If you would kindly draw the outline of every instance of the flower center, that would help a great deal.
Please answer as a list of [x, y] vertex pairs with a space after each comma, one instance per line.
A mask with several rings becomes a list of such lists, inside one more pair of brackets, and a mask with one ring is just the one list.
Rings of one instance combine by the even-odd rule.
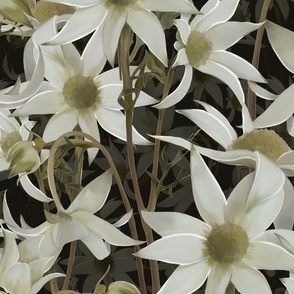
[[77, 75], [69, 78], [64, 84], [62, 92], [64, 97], [65, 101], [69, 106], [78, 110], [86, 110], [90, 108], [95, 107], [99, 101], [99, 91], [96, 85], [91, 77], [86, 77], [81, 75]]
[[22, 138], [19, 132], [15, 131], [10, 133], [2, 132], [1, 137], [1, 147], [4, 157], [5, 157], [11, 147], [18, 142], [22, 141]]
[[71, 14], [75, 12], [75, 10], [73, 7], [63, 4], [57, 3], [53, 3], [40, 0], [32, 9], [32, 13], [35, 18], [41, 23], [43, 23], [52, 17], [56, 15]]
[[206, 247], [205, 254], [209, 256], [210, 261], [216, 262], [222, 264], [229, 264], [240, 261], [245, 255], [249, 245], [249, 240], [247, 234], [241, 226], [231, 223], [226, 223], [221, 225], [217, 225], [213, 227], [205, 243]]
[[213, 46], [211, 41], [208, 39], [206, 37], [203, 33], [193, 30], [190, 34], [187, 41], [186, 48], [186, 53], [190, 64], [195, 68], [199, 67], [200, 65], [204, 65], [209, 57], [212, 51]]
[[275, 161], [283, 154], [291, 150], [287, 144], [275, 131], [271, 130], [253, 130], [252, 132], [243, 134], [243, 135], [235, 140], [229, 148], [234, 150], [239, 149], [245, 149], [253, 151], [260, 151], [269, 158], [274, 161]]
[[137, 2], [137, 0], [106, 0], [105, 2], [105, 6], [109, 6], [113, 5], [119, 7], [123, 7], [131, 5]]

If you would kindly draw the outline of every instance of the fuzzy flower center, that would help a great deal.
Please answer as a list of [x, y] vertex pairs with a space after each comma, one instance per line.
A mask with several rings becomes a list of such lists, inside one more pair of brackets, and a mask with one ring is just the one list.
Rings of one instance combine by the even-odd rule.
[[210, 261], [220, 263], [218, 264], [225, 265], [232, 264], [232, 263], [240, 261], [246, 253], [249, 245], [249, 240], [247, 234], [241, 226], [231, 223], [226, 223], [221, 225], [217, 225], [213, 227], [205, 243], [206, 247], [205, 254], [208, 255]]
[[203, 33], [193, 30], [190, 34], [187, 41], [186, 48], [186, 53], [190, 64], [195, 68], [205, 64], [211, 53], [213, 48], [212, 42], [208, 39], [206, 37]]
[[65, 101], [69, 106], [78, 110], [86, 110], [96, 106], [99, 101], [99, 91], [97, 87], [92, 78], [80, 75], [76, 75], [69, 78], [64, 84], [62, 92], [64, 97]]
[[119, 7], [125, 7], [133, 4], [137, 2], [137, 0], [106, 0], [105, 3], [106, 6], [110, 6], [113, 5]]
[[70, 14], [74, 13], [75, 9], [72, 7], [64, 4], [47, 2], [42, 0], [38, 2], [37, 2], [36, 6], [32, 9], [32, 13], [35, 18], [41, 23], [45, 22], [52, 17], [56, 15]]
[[19, 132], [15, 131], [10, 133], [3, 132], [1, 137], [1, 148], [4, 156], [6, 156], [6, 155], [11, 147], [18, 142], [22, 141], [22, 138]]
[[272, 130], [253, 130], [252, 132], [246, 133], [240, 137], [235, 140], [230, 147], [230, 149], [244, 149], [254, 151], [259, 151], [265, 155], [272, 160], [275, 161], [283, 154], [291, 150], [285, 141], [276, 133]]

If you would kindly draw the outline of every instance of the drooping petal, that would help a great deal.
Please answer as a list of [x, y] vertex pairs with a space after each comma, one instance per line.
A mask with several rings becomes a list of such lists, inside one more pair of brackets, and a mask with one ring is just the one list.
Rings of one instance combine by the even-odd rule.
[[275, 270], [288, 270], [293, 271], [294, 267], [294, 256], [280, 246], [267, 242], [251, 241], [248, 249], [248, 253], [243, 259], [244, 263], [252, 267], [260, 269]]
[[289, 87], [279, 95], [273, 103], [258, 117], [256, 119], [253, 123], [255, 128], [261, 128], [273, 126], [280, 124], [288, 119], [294, 112], [294, 99], [292, 99], [294, 94], [294, 84], [293, 84]]
[[206, 286], [205, 290], [205, 294], [221, 294], [225, 293], [225, 291], [230, 281], [231, 277], [231, 272], [230, 268], [224, 268], [217, 266], [212, 266], [208, 277]]
[[191, 150], [193, 144], [187, 140], [182, 138], [170, 136], [150, 136], [156, 139], [158, 139], [165, 142], [171, 143], [184, 148], [188, 150]]
[[274, 100], [279, 96], [276, 94], [274, 94], [263, 88], [256, 83], [254, 82], [248, 81], [248, 84], [251, 90], [258, 96], [264, 99], [269, 100]]
[[294, 58], [293, 51], [290, 46], [285, 46], [285, 41], [287, 44], [291, 44], [294, 40], [294, 32], [289, 30], [270, 21], [266, 21], [265, 26], [270, 43], [277, 56], [280, 60], [283, 65], [290, 71], [294, 74], [294, 61], [293, 56]]
[[194, 14], [198, 12], [198, 11], [194, 6], [193, 4], [186, 0], [163, 0], [159, 1], [155, 0], [149, 0], [145, 1], [139, 0], [138, 3], [140, 6], [148, 10], [154, 11], [165, 12], [175, 12], [186, 13], [190, 13]]
[[155, 231], [161, 236], [165, 236], [177, 234], [181, 233], [186, 234], [193, 234], [197, 235], [202, 236], [211, 229], [206, 223], [205, 223], [195, 218], [185, 214], [176, 212], [155, 212], [141, 211], [142, 215], [145, 222]]
[[217, 63], [221, 64], [236, 74], [238, 78], [254, 81], [262, 83], [266, 83], [266, 81], [255, 67], [244, 59], [235, 54], [232, 53], [227, 51], [220, 50], [218, 51], [214, 51], [211, 53], [209, 59]]
[[164, 237], [152, 243], [146, 247], [137, 252], [135, 256], [147, 259], [163, 261], [164, 262], [182, 265], [187, 265], [193, 263], [199, 262], [205, 259], [203, 253], [204, 243], [205, 239], [203, 237], [191, 234], [177, 234]]
[[232, 276], [231, 280], [232, 282], [240, 293], [248, 294], [257, 293], [270, 294], [272, 293], [268, 283], [267, 282], [265, 278], [257, 269], [241, 264], [235, 264], [237, 265], [233, 265]]
[[187, 265], [179, 265], [176, 269], [161, 288], [157, 294], [168, 294], [173, 293], [174, 290], [177, 289], [178, 293], [193, 293], [203, 284], [207, 277], [209, 273], [210, 269], [206, 261], [200, 261], [200, 262]]
[[198, 67], [197, 69], [202, 72], [213, 76], [220, 80], [229, 86], [236, 96], [239, 101], [241, 105], [243, 105], [245, 100], [244, 95], [244, 93], [240, 83], [235, 73], [234, 74], [231, 70], [220, 64], [210, 60], [207, 60], [205, 64]]
[[112, 173], [110, 169], [109, 169], [86, 185], [70, 205], [66, 211], [69, 213], [80, 210], [85, 210], [94, 213], [101, 209], [105, 202], [109, 193], [111, 187], [112, 181]]
[[61, 273], [52, 273], [43, 277], [35, 283], [32, 285], [30, 294], [35, 294], [39, 293], [39, 292], [47, 282], [53, 279], [60, 277], [64, 277], [65, 275]]
[[230, 21], [228, 22], [221, 23], [212, 27], [206, 32], [205, 31], [205, 35], [213, 44], [213, 50], [225, 50], [233, 45], [246, 35], [253, 31], [258, 29], [262, 25], [261, 23], [241, 22]]
[[153, 54], [165, 65], [167, 65], [167, 61], [166, 42], [164, 32], [161, 24], [157, 17], [151, 12], [147, 10], [141, 8], [137, 5], [133, 5], [128, 11], [127, 18], [127, 22], [136, 35], [145, 43]]
[[287, 152], [280, 156], [280, 157], [276, 162], [277, 165], [282, 169], [286, 176], [291, 177], [293, 177], [294, 175], [294, 151], [292, 150], [288, 152]]
[[207, 166], [204, 161], [199, 154], [195, 147], [192, 147], [191, 150], [190, 160], [191, 170], [191, 175], [193, 194], [196, 205], [201, 216], [207, 224], [212, 226], [217, 224], [224, 223], [225, 211], [226, 203], [226, 199], [223, 192], [218, 183]]
[[161, 102], [155, 105], [154, 107], [158, 109], [164, 109], [172, 106], [182, 100], [187, 93], [190, 87], [192, 79], [193, 74], [193, 70], [192, 66], [188, 65], [186, 65], [183, 77], [178, 87], [171, 93]]

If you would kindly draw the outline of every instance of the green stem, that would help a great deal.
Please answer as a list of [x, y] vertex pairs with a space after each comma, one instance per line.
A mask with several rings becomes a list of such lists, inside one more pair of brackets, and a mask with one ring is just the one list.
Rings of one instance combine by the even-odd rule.
[[66, 274], [63, 285], [62, 290], [68, 290], [71, 277], [73, 267], [74, 263], [76, 249], [77, 245], [77, 241], [72, 241], [70, 245], [70, 251], [67, 268]]
[[[262, 42], [262, 38], [264, 33], [264, 26], [261, 26], [258, 30], [256, 35], [256, 39], [254, 49], [252, 61], [252, 65], [256, 68], [258, 69], [259, 65], [260, 54]], [[256, 117], [256, 96], [254, 92], [249, 88], [248, 87], [247, 96], [247, 104], [248, 110], [253, 121]], [[264, 0], [260, 17], [259, 22], [264, 22], [266, 19], [267, 14], [271, 1], [272, 0]]]

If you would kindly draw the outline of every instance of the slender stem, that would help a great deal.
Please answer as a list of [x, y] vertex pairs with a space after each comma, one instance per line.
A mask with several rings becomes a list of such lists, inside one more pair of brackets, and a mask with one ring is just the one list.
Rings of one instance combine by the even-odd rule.
[[[254, 67], [258, 69], [259, 65], [260, 54], [262, 42], [262, 38], [264, 33], [264, 26], [262, 26], [258, 29], [257, 33], [256, 38], [253, 55], [252, 64]], [[249, 88], [248, 87], [247, 96], [247, 105], [250, 115], [253, 121], [256, 117], [256, 96], [254, 92]], [[264, 22], [266, 19], [267, 14], [271, 1], [272, 0], [264, 0], [262, 8], [260, 17], [259, 22]]]
[[62, 290], [68, 290], [71, 276], [74, 263], [76, 249], [77, 247], [77, 241], [72, 241], [70, 245], [70, 251], [67, 268], [66, 274], [63, 285]]

